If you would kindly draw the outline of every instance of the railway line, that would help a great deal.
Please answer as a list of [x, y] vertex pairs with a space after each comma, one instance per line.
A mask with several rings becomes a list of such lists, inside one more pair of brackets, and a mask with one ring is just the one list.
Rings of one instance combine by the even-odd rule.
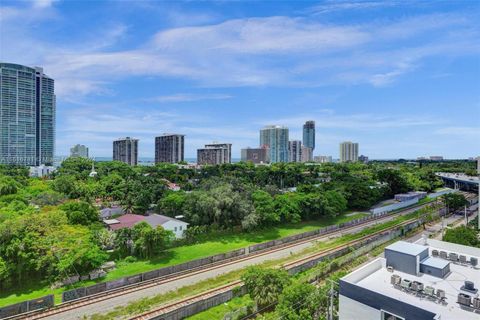
[[[213, 289], [207, 291], [203, 293], [199, 294], [167, 304], [153, 310], [144, 313], [140, 315], [131, 317], [132, 320], [143, 320], [152, 319], [163, 314], [167, 313], [187, 304], [213, 296], [242, 285], [242, 281], [238, 280], [229, 284]], [[380, 234], [393, 230], [419, 220], [418, 218], [412, 218], [401, 223], [378, 231], [373, 233], [332, 248], [323, 250], [321, 251], [282, 265], [283, 268], [287, 270], [304, 263], [313, 260], [326, 256], [337, 251], [343, 250], [346, 248], [354, 246], [367, 240], [375, 237]]]
[[[37, 310], [7, 318], [8, 320], [25, 319], [40, 319], [49, 318], [54, 316], [58, 319], [62, 319], [61, 314], [80, 308], [96, 304], [120, 296], [158, 286], [203, 273], [239, 263], [305, 244], [336, 235], [340, 235], [360, 229], [359, 232], [365, 227], [391, 220], [396, 216], [408, 214], [425, 206], [429, 205], [429, 203], [412, 206], [401, 211], [382, 216], [377, 219], [367, 221], [354, 225], [332, 230], [333, 231], [273, 247], [257, 252], [225, 261], [221, 261], [186, 271], [159, 278], [149, 280], [135, 284], [84, 297], [73, 301], [60, 304], [48, 309]], [[304, 259], [313, 259], [313, 255]], [[209, 294], [209, 290], [204, 294]], [[376, 232], [370, 236], [376, 235]]]

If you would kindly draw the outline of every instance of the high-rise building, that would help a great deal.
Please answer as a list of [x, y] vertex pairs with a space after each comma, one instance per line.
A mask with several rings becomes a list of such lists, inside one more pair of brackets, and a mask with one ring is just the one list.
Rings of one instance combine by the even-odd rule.
[[358, 161], [358, 155], [359, 147], [358, 143], [354, 143], [349, 141], [344, 142], [340, 143], [340, 162], [354, 162]]
[[245, 162], [249, 161], [254, 163], [255, 164], [263, 164], [268, 163], [270, 162], [269, 155], [269, 148], [266, 146], [258, 148], [250, 148], [242, 149], [241, 152], [241, 161], [245, 161]]
[[301, 141], [297, 140], [292, 140], [294, 141], [289, 141], [289, 146], [288, 150], [289, 158], [289, 162], [301, 162], [302, 160], [302, 145]]
[[21, 65], [8, 63], [0, 63], [0, 163], [36, 166], [43, 164], [52, 166], [55, 152], [55, 125], [56, 103], [54, 91], [54, 80], [45, 75], [42, 68], [38, 67], [33, 68]]
[[309, 162], [313, 161], [313, 150], [310, 148], [302, 145], [301, 148], [301, 162]]
[[128, 137], [124, 138], [118, 139], [113, 142], [113, 161], [120, 161], [126, 163], [130, 165], [138, 165], [138, 139], [135, 139]]
[[304, 146], [312, 149], [312, 153], [315, 148], [315, 121], [310, 120], [312, 121], [306, 121], [304, 125], [303, 126], [303, 144]]
[[314, 157], [314, 161], [320, 163], [330, 163], [334, 160], [332, 160], [332, 156], [319, 155]]
[[207, 164], [211, 165], [215, 165], [227, 163], [231, 163], [231, 144], [223, 143], [215, 143], [213, 144], [205, 145], [205, 148], [199, 149], [197, 151], [197, 164], [201, 165], [205, 165]]
[[224, 153], [223, 151], [224, 157], [224, 158], [221, 163], [231, 163], [231, 150], [232, 144], [226, 143], [217, 143], [216, 142], [209, 144], [205, 145], [205, 148], [209, 148], [216, 149], [220, 148], [221, 149], [225, 149]]
[[282, 126], [267, 126], [260, 130], [260, 147], [265, 146], [269, 148], [270, 155], [269, 155], [271, 163], [282, 162], [289, 162], [288, 150], [289, 134], [289, 128]]
[[155, 138], [155, 163], [167, 162], [168, 163], [178, 163], [184, 161], [184, 135], [178, 134], [165, 134]]
[[88, 158], [89, 156], [89, 148], [84, 145], [77, 144], [71, 148], [70, 149], [70, 157], [77, 157]]

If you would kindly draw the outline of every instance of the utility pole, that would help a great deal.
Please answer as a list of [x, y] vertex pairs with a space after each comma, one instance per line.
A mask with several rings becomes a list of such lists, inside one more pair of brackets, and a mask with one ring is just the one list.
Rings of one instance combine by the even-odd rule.
[[330, 295], [328, 310], [328, 315], [327, 320], [334, 320], [334, 298], [335, 294], [334, 287], [335, 282], [333, 280], [327, 279], [331, 283], [331, 287], [329, 295]]
[[468, 224], [467, 210], [467, 206], [465, 205], [464, 209], [465, 221], [465, 226], [469, 225]]

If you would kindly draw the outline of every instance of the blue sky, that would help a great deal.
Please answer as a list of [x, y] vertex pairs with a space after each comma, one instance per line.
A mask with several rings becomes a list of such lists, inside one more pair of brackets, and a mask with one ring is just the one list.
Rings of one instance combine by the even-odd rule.
[[240, 148], [258, 146], [258, 130], [267, 123], [289, 126], [291, 140], [300, 138], [303, 121], [315, 120], [317, 124], [315, 155], [332, 155], [338, 159], [338, 143], [345, 140], [360, 142], [360, 153], [375, 158], [410, 158], [427, 155], [443, 155], [451, 159], [480, 155], [480, 5], [478, 1], [322, 1], [264, 1], [185, 1], [12, 1], [2, 0], [0, 12], [0, 57], [2, 61], [44, 67], [44, 72], [56, 80], [57, 106], [57, 155], [67, 155], [70, 146], [78, 143], [87, 144], [92, 156], [111, 156], [112, 140], [124, 136], [140, 138], [140, 156], [148, 157], [154, 154], [154, 137], [165, 132], [186, 133], [186, 157], [195, 157], [197, 148], [213, 141], [233, 143], [234, 157], [239, 157]]

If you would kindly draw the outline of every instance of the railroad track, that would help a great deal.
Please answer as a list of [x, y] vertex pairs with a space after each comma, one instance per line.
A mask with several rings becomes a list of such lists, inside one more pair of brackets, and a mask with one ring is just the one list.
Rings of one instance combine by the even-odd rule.
[[[175, 310], [180, 307], [201, 300], [214, 296], [242, 285], [242, 280], [237, 280], [229, 284], [209, 290], [203, 293], [199, 294], [164, 305], [156, 309], [149, 311], [137, 316], [130, 317], [129, 320], [148, 320]], [[282, 268], [288, 270], [299, 265], [301, 265], [309, 261], [317, 259], [335, 252], [340, 251], [352, 246], [356, 245], [383, 233], [390, 231], [419, 220], [418, 218], [412, 218], [401, 223], [378, 231], [373, 233], [332, 248], [323, 250], [314, 254], [283, 264]]]
[[382, 216], [377, 219], [368, 220], [359, 224], [332, 230], [328, 232], [277, 246], [252, 253], [242, 257], [233, 258], [227, 261], [221, 261], [204, 266], [180, 272], [167, 276], [144, 281], [139, 283], [130, 285], [88, 296], [68, 302], [60, 304], [48, 309], [42, 309], [29, 312], [6, 318], [5, 320], [27, 319], [31, 320], [44, 318], [63, 313], [78, 308], [90, 305], [133, 292], [164, 284], [181, 279], [216, 269], [273, 253], [330, 236], [334, 234], [342, 234], [350, 230], [374, 223], [377, 224], [394, 216], [407, 214], [411, 211], [430, 204], [429, 203], [412, 206], [404, 210], [395, 212]]

